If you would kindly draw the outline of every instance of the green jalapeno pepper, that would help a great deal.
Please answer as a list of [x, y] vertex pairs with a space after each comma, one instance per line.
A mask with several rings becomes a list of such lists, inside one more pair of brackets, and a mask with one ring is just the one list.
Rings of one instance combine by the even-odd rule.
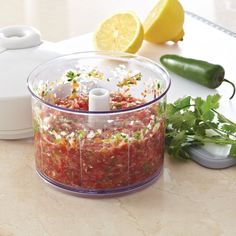
[[207, 87], [210, 88], [214, 89], [220, 86], [224, 81], [231, 84], [233, 87], [233, 92], [230, 98], [231, 99], [232, 99], [235, 93], [235, 85], [230, 81], [224, 78], [225, 74], [225, 72], [224, 68], [220, 65], [209, 63], [205, 61], [188, 58], [183, 57], [173, 54], [167, 54], [169, 55], [164, 55], [160, 58], [160, 62], [168, 69], [178, 75], [195, 82]]

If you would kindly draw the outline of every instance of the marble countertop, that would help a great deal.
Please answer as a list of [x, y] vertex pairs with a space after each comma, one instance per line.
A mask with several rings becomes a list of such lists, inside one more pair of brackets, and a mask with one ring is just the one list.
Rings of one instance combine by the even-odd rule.
[[[235, 221], [236, 213], [236, 166], [222, 170], [212, 170], [204, 168], [191, 161], [179, 161], [165, 155], [164, 171], [159, 180], [149, 187], [141, 191], [120, 197], [101, 199], [80, 198], [66, 194], [46, 185], [35, 172], [33, 139], [7, 141], [0, 139], [0, 236], [76, 236], [80, 235], [91, 236], [124, 236], [128, 235], [143, 236], [151, 236], [160, 235], [167, 236], [200, 235], [219, 236], [224, 235], [228, 236], [235, 235], [236, 229]], [[59, 41], [85, 33], [93, 31], [99, 21], [113, 11], [128, 8], [138, 12], [142, 19], [148, 10], [156, 1], [150, 0], [147, 4], [140, 0], [133, 7], [133, 1], [127, 1], [103, 0], [103, 8], [97, 11], [100, 1], [96, 3], [91, 0], [49, 0], [12, 0], [6, 1], [0, 0], [0, 27], [11, 24], [29, 24], [39, 28], [46, 40]], [[236, 8], [234, 0], [208, 0], [204, 1], [184, 0], [182, 2], [185, 8], [203, 16], [231, 30], [236, 32]], [[54, 27], [56, 21], [58, 26]]]
[[1, 161], [0, 170], [0, 236], [62, 236], [66, 235], [75, 236], [81, 235], [92, 236], [114, 236], [129, 235], [142, 236], [161, 235], [165, 236], [180, 235], [210, 235], [214, 236], [227, 235], [235, 235], [236, 228], [235, 223], [236, 208], [235, 204], [236, 192], [236, 167], [223, 170], [210, 170], [202, 167], [192, 162], [181, 162], [166, 156], [163, 174], [156, 183], [141, 191], [121, 197], [102, 199], [91, 199], [75, 197], [58, 191], [44, 183], [37, 175], [35, 171], [32, 140], [23, 140], [19, 141], [0, 141], [0, 157]]

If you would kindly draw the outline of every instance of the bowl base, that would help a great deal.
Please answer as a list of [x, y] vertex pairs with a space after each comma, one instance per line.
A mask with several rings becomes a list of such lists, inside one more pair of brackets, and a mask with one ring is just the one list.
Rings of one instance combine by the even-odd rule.
[[37, 170], [38, 175], [48, 184], [54, 188], [55, 188], [60, 191], [68, 193], [72, 195], [83, 197], [92, 197], [96, 198], [101, 197], [109, 197], [118, 196], [135, 192], [143, 189], [153, 184], [160, 176], [162, 172], [163, 167], [161, 167], [155, 174], [147, 179], [141, 183], [135, 184], [120, 188], [104, 190], [95, 190], [81, 189], [62, 184], [52, 180]]

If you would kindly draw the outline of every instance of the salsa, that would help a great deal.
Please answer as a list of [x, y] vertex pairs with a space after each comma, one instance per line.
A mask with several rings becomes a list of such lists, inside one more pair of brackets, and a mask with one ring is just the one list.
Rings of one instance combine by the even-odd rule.
[[[153, 104], [142, 109], [130, 111], [123, 114], [113, 115], [107, 116], [107, 122], [102, 129], [95, 129], [88, 125], [87, 116], [82, 114], [72, 113], [50, 107], [45, 104], [40, 104], [40, 106], [35, 106], [33, 110], [33, 116], [35, 136], [35, 146], [36, 166], [39, 173], [52, 181], [78, 189], [93, 190], [107, 190], [127, 187], [143, 183], [150, 179], [159, 173], [163, 165], [164, 149], [164, 119], [159, 112], [158, 104]], [[77, 93], [72, 96], [54, 99], [53, 105], [59, 108], [64, 108], [81, 111], [88, 111], [88, 96]], [[145, 100], [135, 98], [129, 95], [117, 92], [111, 94], [110, 99], [111, 110], [125, 109], [138, 106], [144, 104]]]

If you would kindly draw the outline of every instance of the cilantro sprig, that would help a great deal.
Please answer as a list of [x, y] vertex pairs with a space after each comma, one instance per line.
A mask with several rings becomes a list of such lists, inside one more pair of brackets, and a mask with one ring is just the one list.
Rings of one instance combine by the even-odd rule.
[[79, 74], [81, 73], [77, 73], [73, 71], [68, 71], [66, 74], [67, 79], [68, 77], [67, 81], [70, 82], [74, 80], [81, 75]]
[[[167, 104], [167, 119], [166, 136], [167, 150], [170, 155], [180, 158], [190, 159], [189, 148], [207, 143], [219, 144], [220, 145], [230, 144], [231, 148], [229, 156], [236, 157], [236, 124], [218, 112], [220, 95], [216, 94], [217, 95], [209, 95], [205, 100], [199, 97], [193, 98], [189, 96], [179, 99], [173, 103]], [[213, 135], [209, 135], [209, 129]]]

